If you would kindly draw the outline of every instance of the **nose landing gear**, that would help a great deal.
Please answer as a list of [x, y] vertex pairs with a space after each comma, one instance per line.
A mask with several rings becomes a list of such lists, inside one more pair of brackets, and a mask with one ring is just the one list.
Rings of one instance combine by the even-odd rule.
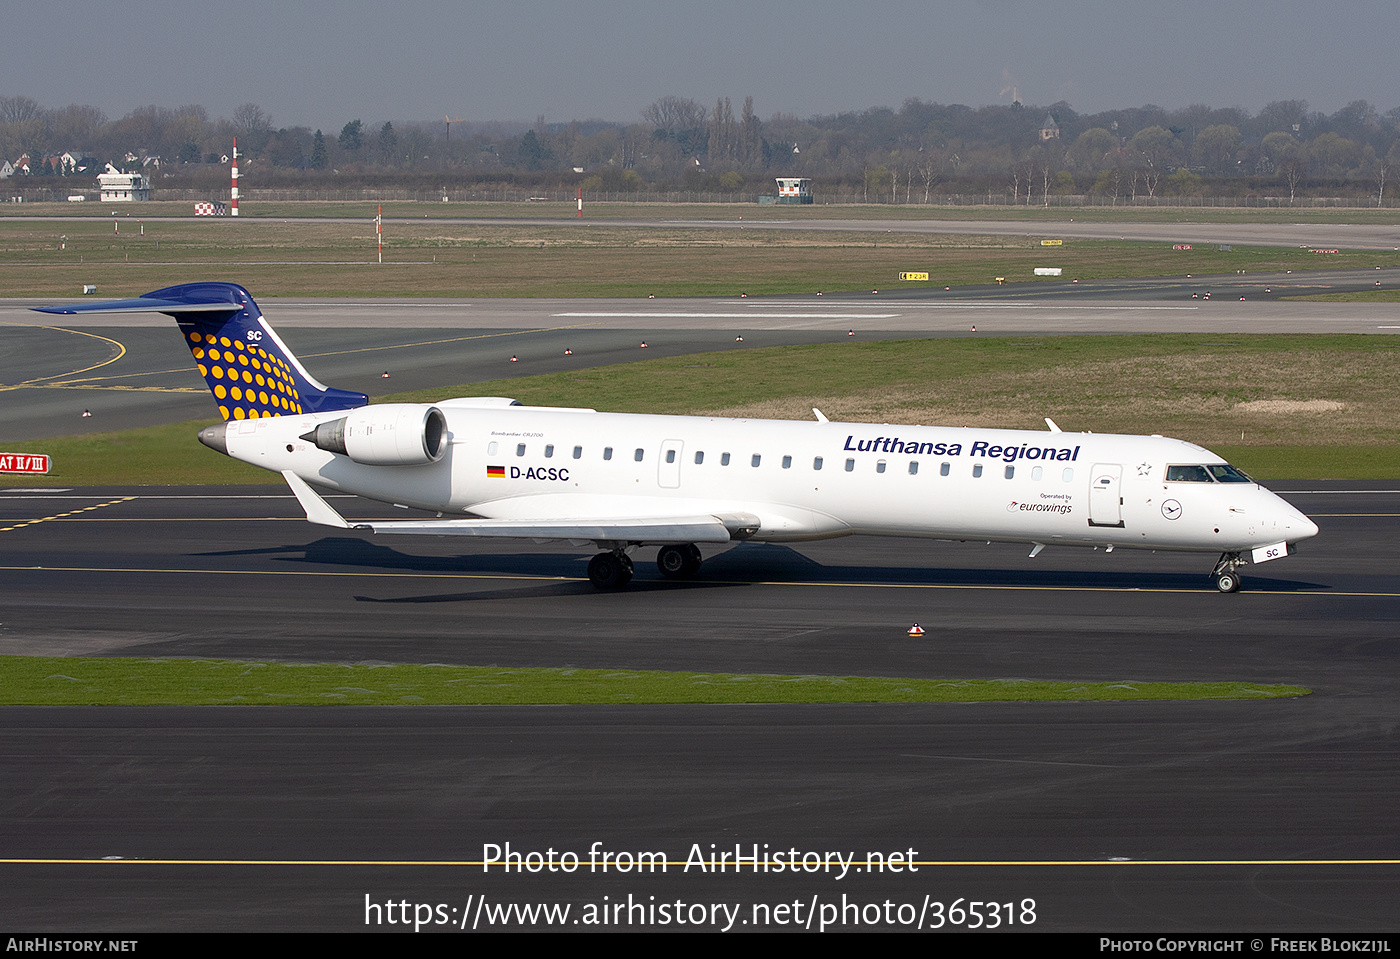
[[1215, 583], [1217, 590], [1223, 593], [1233, 593], [1239, 591], [1242, 583], [1242, 579], [1238, 571], [1239, 566], [1246, 565], [1246, 561], [1240, 552], [1225, 552], [1221, 557], [1211, 574], [1215, 579]]

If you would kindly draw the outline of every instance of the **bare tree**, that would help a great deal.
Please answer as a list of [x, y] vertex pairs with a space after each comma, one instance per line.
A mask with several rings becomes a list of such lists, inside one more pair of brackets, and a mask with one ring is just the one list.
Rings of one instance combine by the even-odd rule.
[[924, 203], [929, 204], [931, 191], [933, 184], [942, 178], [938, 176], [940, 166], [939, 160], [932, 156], [926, 156], [920, 167], [920, 172], [925, 186]]
[[752, 96], [746, 96], [743, 108], [740, 126], [739, 161], [745, 165], [754, 165], [761, 157], [761, 146], [760, 123], [754, 111]]
[[1274, 169], [1289, 187], [1290, 205], [1294, 202], [1297, 188], [1306, 171], [1308, 160], [1307, 148], [1290, 134], [1285, 132], [1273, 132], [1264, 137], [1261, 143], [1261, 150], [1268, 158]]
[[1375, 172], [1378, 185], [1377, 200], [1377, 207], [1383, 206], [1383, 198], [1386, 181], [1390, 172], [1400, 163], [1400, 141], [1396, 141], [1384, 156], [1378, 157]]
[[[1153, 197], [1158, 184], [1172, 157], [1172, 151], [1180, 146], [1175, 136], [1168, 130], [1160, 126], [1152, 126], [1140, 131], [1131, 139], [1130, 148], [1141, 157], [1146, 166], [1142, 171], [1143, 180], [1149, 199]], [[1134, 195], [1136, 195], [1136, 181], [1134, 181]]]
[[262, 133], [271, 129], [271, 116], [265, 113], [256, 103], [244, 103], [235, 109], [232, 114], [232, 122], [243, 134], [250, 135]]
[[654, 102], [642, 111], [642, 118], [656, 129], [671, 135], [684, 131], [705, 127], [708, 113], [703, 106], [691, 99], [673, 96], [666, 96]]
[[31, 98], [23, 96], [0, 97], [0, 122], [9, 123], [20, 123], [30, 120], [41, 118], [43, 111], [39, 104]]
[[718, 98], [711, 118], [710, 137], [708, 148], [710, 161], [732, 161], [736, 159], [738, 144], [736, 134], [736, 124], [733, 116], [730, 98]]

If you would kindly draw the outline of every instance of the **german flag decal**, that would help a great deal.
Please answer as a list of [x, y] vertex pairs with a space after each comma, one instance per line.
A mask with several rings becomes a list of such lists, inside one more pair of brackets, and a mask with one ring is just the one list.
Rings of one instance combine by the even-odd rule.
[[488, 478], [505, 478], [506, 475], [504, 466], [498, 466], [488, 465], [486, 468]]

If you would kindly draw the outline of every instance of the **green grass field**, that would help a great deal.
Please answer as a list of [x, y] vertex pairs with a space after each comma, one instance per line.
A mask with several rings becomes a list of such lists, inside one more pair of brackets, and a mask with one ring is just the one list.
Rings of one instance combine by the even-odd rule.
[[427, 665], [308, 664], [190, 659], [60, 658], [0, 656], [0, 705], [429, 705], [747, 703], [845, 703], [986, 702], [1264, 699], [1307, 695], [1311, 690], [1298, 686], [1229, 682], [1051, 682], [1016, 679], [950, 680], [548, 668], [523, 669]]
[[[110, 219], [71, 221], [0, 220], [0, 286], [6, 295], [70, 299], [86, 284], [96, 284], [102, 296], [132, 296], [178, 282], [234, 278], [260, 296], [725, 296], [989, 284], [1001, 275], [1010, 283], [1033, 282], [1036, 267], [1060, 267], [1066, 276], [1086, 279], [1318, 269], [1318, 257], [1302, 249], [1236, 246], [1227, 251], [1198, 243], [1193, 250], [1172, 250], [1170, 244], [1069, 239], [1057, 247], [1041, 247], [1038, 236], [983, 237], [899, 232], [896, 218], [889, 232], [771, 231], [715, 231], [661, 221], [642, 227], [581, 226], [570, 221], [532, 226], [415, 222], [388, 226], [383, 264], [377, 263], [375, 230], [368, 207], [363, 222], [271, 222], [267, 219], [194, 219], [143, 224], [123, 218], [114, 236]], [[1328, 269], [1400, 267], [1400, 251], [1344, 251], [1326, 258]], [[900, 272], [929, 272], [928, 283], [901, 283]]]
[[[586, 406], [608, 411], [810, 419], [814, 405], [835, 421], [1043, 429], [1046, 415], [1069, 431], [1169, 434], [1207, 446], [1261, 479], [1400, 477], [1400, 342], [1388, 336], [1201, 335], [1035, 337], [857, 342], [688, 355], [578, 371], [452, 386], [382, 398], [397, 402], [430, 402], [461, 395], [509, 395], [531, 405]], [[274, 476], [201, 447], [194, 437], [205, 421], [6, 445], [6, 452], [49, 453], [56, 464], [48, 477], [6, 477], [4, 485], [133, 485], [179, 483], [266, 483]]]

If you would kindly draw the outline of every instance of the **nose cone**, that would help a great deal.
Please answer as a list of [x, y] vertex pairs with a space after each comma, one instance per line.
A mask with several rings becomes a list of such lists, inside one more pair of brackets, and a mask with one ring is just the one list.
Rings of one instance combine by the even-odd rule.
[[[1320, 528], [1311, 520], [1299, 512], [1299, 525], [1302, 531], [1297, 535], [1296, 539], [1304, 539], [1312, 537], [1318, 534]], [[1290, 537], [1290, 541], [1293, 541], [1293, 537]]]
[[1278, 497], [1278, 527], [1285, 533], [1284, 538], [1287, 542], [1292, 543], [1318, 535], [1319, 528], [1313, 521], [1293, 506]]

